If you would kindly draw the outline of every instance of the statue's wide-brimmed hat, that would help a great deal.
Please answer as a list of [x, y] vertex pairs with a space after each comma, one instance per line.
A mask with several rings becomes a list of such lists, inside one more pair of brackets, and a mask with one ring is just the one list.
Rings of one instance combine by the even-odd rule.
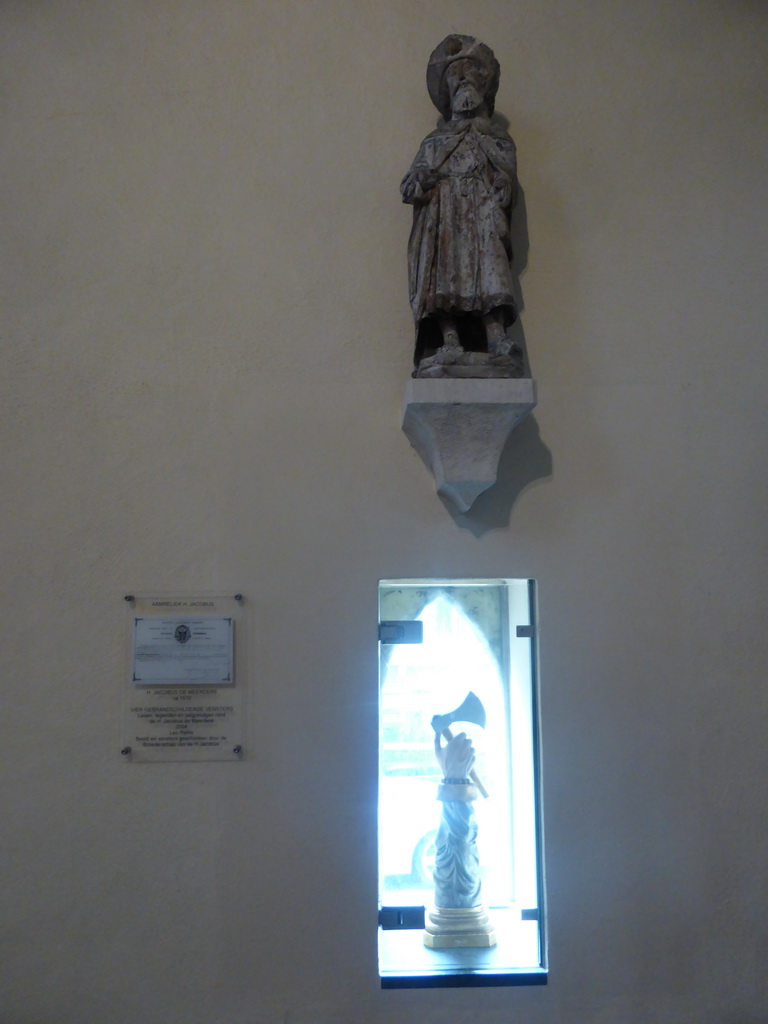
[[489, 115], [493, 113], [496, 93], [498, 89], [500, 70], [499, 64], [490, 48], [472, 36], [453, 34], [446, 37], [431, 54], [427, 69], [427, 86], [431, 99], [444, 118], [449, 119], [451, 115], [450, 97], [446, 80], [446, 72], [449, 66], [457, 60], [470, 59], [483, 65], [488, 75], [485, 97]]

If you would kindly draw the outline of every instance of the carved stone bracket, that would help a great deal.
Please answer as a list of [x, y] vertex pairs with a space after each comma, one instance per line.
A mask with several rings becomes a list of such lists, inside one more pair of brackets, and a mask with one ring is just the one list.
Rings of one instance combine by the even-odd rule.
[[479, 495], [495, 483], [501, 452], [513, 429], [536, 406], [536, 385], [532, 378], [486, 379], [412, 379], [407, 384], [403, 404], [403, 430], [413, 446], [434, 474], [437, 492], [462, 513], [467, 512]]

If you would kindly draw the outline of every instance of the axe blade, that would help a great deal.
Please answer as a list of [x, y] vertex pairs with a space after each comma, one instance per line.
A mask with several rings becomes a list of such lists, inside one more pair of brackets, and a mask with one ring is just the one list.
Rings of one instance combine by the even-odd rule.
[[455, 721], [468, 722], [485, 728], [486, 722], [486, 713], [483, 704], [473, 691], [469, 691], [465, 699], [460, 706], [450, 713], [443, 715], [435, 715], [431, 720], [431, 724], [435, 732], [439, 733], [450, 727]]

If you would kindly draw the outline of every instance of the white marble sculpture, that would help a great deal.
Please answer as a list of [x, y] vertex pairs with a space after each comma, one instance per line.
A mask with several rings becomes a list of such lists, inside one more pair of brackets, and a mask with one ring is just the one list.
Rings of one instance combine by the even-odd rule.
[[[484, 727], [485, 711], [477, 697], [471, 691], [459, 710], [451, 715], [434, 717], [432, 723], [435, 733], [435, 755], [443, 773], [443, 779], [438, 789], [438, 799], [441, 803], [441, 818], [436, 839], [434, 878], [434, 906], [430, 909], [423, 936], [424, 944], [432, 948], [487, 947], [495, 945], [496, 937], [482, 901], [480, 867], [477, 845], [477, 827], [473, 804], [479, 794], [488, 795], [474, 768], [475, 751], [471, 741], [463, 731], [454, 736], [446, 725], [455, 720], [474, 722]], [[444, 747], [442, 737], [449, 739]]]
[[507, 334], [517, 315], [511, 267], [510, 214], [518, 194], [515, 142], [492, 117], [499, 80], [499, 65], [490, 48], [470, 35], [450, 35], [433, 51], [426, 70], [429, 95], [443, 117], [439, 125], [424, 141], [401, 185], [403, 201], [415, 207], [408, 251], [410, 299], [416, 326], [415, 377], [523, 377], [523, 355]]

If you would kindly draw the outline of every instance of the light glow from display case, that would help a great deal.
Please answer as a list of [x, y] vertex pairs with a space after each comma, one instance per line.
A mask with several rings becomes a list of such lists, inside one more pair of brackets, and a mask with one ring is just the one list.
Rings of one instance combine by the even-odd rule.
[[[379, 587], [379, 619], [389, 625], [380, 644], [379, 821], [380, 976], [385, 987], [418, 981], [449, 984], [451, 977], [479, 983], [520, 983], [525, 975], [545, 981], [538, 788], [538, 723], [536, 681], [535, 600], [533, 580], [384, 580]], [[444, 779], [436, 756], [433, 717], [470, 707], [464, 703], [470, 692], [482, 708], [483, 725], [458, 719], [450, 726], [454, 735], [463, 732], [470, 738], [476, 758], [473, 770], [488, 796], [483, 798], [470, 784], [472, 810], [464, 809], [476, 823], [476, 853], [483, 910], [491, 923], [479, 938], [487, 948], [461, 947], [463, 939], [442, 935], [425, 937], [419, 908], [435, 909], [435, 887], [433, 877], [437, 847], [447, 845], [438, 792]], [[392, 628], [396, 623], [421, 622], [422, 641], [391, 642], [393, 637], [410, 635], [413, 630]], [[425, 942], [446, 943], [443, 948], [430, 948]]]

